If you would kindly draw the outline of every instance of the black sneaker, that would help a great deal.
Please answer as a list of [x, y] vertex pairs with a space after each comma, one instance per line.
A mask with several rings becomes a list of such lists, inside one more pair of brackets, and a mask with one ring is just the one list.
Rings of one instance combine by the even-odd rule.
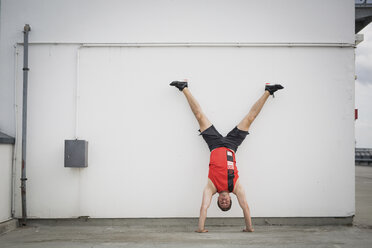
[[282, 85], [278, 84], [273, 85], [267, 84], [266, 83], [265, 90], [266, 90], [271, 94], [269, 95], [273, 95], [274, 98], [274, 92], [277, 92], [275, 91], [280, 90], [284, 88]]
[[188, 85], [187, 81], [174, 81], [170, 83], [171, 86], [175, 86], [176, 87], [181, 91], [186, 87], [188, 87]]

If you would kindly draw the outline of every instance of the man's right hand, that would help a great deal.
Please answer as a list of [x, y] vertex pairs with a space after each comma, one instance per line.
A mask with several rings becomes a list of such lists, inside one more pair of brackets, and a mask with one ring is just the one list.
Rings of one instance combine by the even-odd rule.
[[205, 229], [205, 222], [207, 215], [207, 209], [209, 208], [211, 201], [212, 195], [215, 193], [213, 187], [214, 187], [213, 184], [209, 178], [208, 183], [204, 189], [203, 193], [203, 197], [201, 206], [200, 211], [200, 215], [198, 225], [198, 230], [197, 230], [194, 232], [203, 233], [207, 232], [209, 231]]
[[253, 227], [248, 227], [244, 229], [243, 228], [243, 232], [254, 232], [254, 231]]

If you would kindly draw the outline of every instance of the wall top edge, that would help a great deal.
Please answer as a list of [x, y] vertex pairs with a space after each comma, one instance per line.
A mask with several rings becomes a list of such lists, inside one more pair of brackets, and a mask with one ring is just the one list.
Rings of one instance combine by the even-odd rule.
[[[84, 47], [353, 47], [357, 46], [353, 43], [332, 43], [322, 42], [318, 43], [312, 42], [284, 42], [274, 43], [256, 42], [258, 43], [250, 42], [150, 42], [128, 43], [98, 43], [76, 42], [71, 42], [49, 41], [44, 42], [40, 41], [41, 42], [29, 42], [29, 45], [78, 45]], [[18, 42], [17, 45], [23, 45], [23, 42]]]

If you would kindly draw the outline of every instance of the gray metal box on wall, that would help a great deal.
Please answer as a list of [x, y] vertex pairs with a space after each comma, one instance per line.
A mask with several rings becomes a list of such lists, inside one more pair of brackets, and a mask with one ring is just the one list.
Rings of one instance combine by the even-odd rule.
[[65, 140], [65, 158], [64, 167], [83, 168], [88, 166], [87, 159], [88, 161], [88, 142], [84, 140]]

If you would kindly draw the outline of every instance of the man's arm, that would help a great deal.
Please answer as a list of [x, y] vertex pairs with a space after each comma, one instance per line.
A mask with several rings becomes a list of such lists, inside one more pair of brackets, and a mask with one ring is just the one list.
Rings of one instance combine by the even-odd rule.
[[253, 232], [254, 230], [252, 226], [251, 217], [249, 207], [246, 199], [245, 192], [245, 191], [241, 184], [238, 181], [238, 183], [236, 186], [235, 191], [234, 193], [236, 194], [239, 204], [243, 211], [244, 216], [246, 225], [246, 227], [243, 231], [249, 232]]
[[207, 210], [209, 207], [211, 202], [212, 196], [215, 192], [214, 187], [210, 181], [208, 179], [208, 183], [204, 189], [203, 194], [202, 202], [200, 210], [200, 214], [198, 226], [198, 230], [196, 232], [202, 233], [203, 232], [208, 232], [204, 227], [205, 222], [207, 215]]

